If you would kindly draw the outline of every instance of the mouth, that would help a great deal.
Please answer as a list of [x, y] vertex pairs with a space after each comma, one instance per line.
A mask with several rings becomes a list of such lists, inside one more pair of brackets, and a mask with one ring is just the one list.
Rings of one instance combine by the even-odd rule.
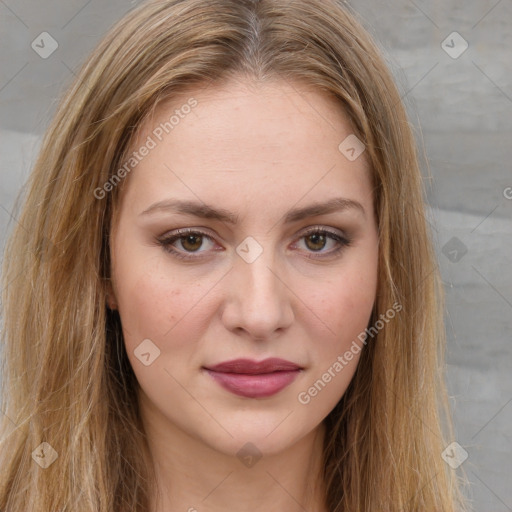
[[212, 366], [203, 368], [215, 381], [225, 389], [236, 395], [248, 398], [263, 398], [275, 395], [294, 381], [303, 368], [292, 362], [276, 358], [270, 358], [259, 362], [247, 359], [239, 359], [225, 362]]

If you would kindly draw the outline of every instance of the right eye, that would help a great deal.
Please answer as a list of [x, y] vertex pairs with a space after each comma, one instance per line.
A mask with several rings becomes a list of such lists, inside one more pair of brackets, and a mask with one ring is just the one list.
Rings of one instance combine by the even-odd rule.
[[[190, 254], [206, 252], [197, 250], [203, 245], [203, 242], [205, 238], [211, 241], [213, 240], [209, 235], [203, 232], [191, 229], [179, 229], [158, 239], [158, 243], [162, 246], [165, 251], [168, 252], [181, 259], [186, 259], [190, 260], [199, 258], [196, 256], [192, 256]], [[174, 246], [179, 240], [182, 249], [177, 250]]]

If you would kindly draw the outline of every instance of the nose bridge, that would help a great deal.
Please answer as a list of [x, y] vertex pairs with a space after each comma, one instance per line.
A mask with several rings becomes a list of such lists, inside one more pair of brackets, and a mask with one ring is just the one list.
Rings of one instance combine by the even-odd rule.
[[233, 274], [232, 301], [236, 304], [233, 309], [237, 313], [230, 319], [236, 323], [236, 327], [242, 327], [254, 337], [266, 338], [276, 329], [285, 326], [290, 320], [290, 312], [289, 295], [283, 279], [275, 264], [275, 255], [270, 242], [263, 244], [249, 237], [236, 248], [238, 254], [234, 263]]
[[[260, 306], [264, 303], [275, 301], [277, 297], [280, 293], [279, 288], [279, 280], [276, 275], [274, 254], [269, 242], [265, 247], [261, 244], [253, 239], [242, 243], [236, 250], [240, 257], [235, 266], [235, 272], [241, 284], [240, 290], [246, 294], [246, 302], [250, 303], [254, 301], [256, 306]], [[247, 253], [243, 251], [248, 249]]]

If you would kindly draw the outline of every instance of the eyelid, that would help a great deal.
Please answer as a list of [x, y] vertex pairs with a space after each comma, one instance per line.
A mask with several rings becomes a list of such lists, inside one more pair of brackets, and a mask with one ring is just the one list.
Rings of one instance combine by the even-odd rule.
[[[190, 228], [179, 228], [169, 231], [157, 238], [160, 240], [165, 240], [180, 235], [185, 236], [189, 234], [200, 234], [211, 239], [216, 238], [216, 235], [211, 233], [208, 228], [200, 227], [194, 227]], [[316, 224], [303, 229], [297, 236], [297, 238], [303, 237], [311, 232], [324, 231], [331, 234], [346, 238], [347, 240], [351, 238], [348, 232], [342, 229]]]
[[317, 224], [309, 227], [300, 232], [299, 237], [305, 236], [311, 232], [324, 231], [328, 233], [336, 235], [342, 237], [349, 238], [347, 233], [341, 229]]
[[[200, 251], [196, 253], [183, 251], [172, 248], [173, 243], [188, 235], [198, 235], [206, 238], [214, 242], [215, 236], [211, 235], [205, 228], [199, 227], [195, 228], [180, 228], [169, 232], [157, 238], [158, 244], [162, 246], [165, 251], [183, 260], [188, 260], [190, 261], [202, 259], [202, 253], [208, 251]], [[326, 259], [330, 256], [336, 255], [352, 243], [352, 236], [340, 229], [321, 225], [314, 225], [306, 228], [300, 232], [297, 236], [295, 244], [308, 235], [320, 232], [331, 236], [331, 240], [337, 241], [337, 248], [326, 252], [318, 252], [318, 256], [306, 256], [310, 259]]]

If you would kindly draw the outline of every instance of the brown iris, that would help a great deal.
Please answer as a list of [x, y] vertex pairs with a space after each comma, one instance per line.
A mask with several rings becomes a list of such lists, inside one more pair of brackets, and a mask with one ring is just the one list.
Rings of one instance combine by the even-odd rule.
[[[202, 235], [197, 235], [192, 234], [181, 237], [181, 243], [183, 247], [185, 250], [194, 251], [200, 248], [202, 244]], [[190, 244], [187, 248], [187, 243], [188, 245], [190, 241]], [[196, 243], [193, 243], [195, 239]]]
[[[324, 234], [315, 233], [306, 237], [306, 245], [312, 250], [320, 250], [325, 247], [326, 237]], [[318, 241], [317, 242], [313, 241], [313, 247], [309, 245], [308, 240], [312, 240], [310, 239]], [[318, 243], [321, 246], [314, 246]]]

